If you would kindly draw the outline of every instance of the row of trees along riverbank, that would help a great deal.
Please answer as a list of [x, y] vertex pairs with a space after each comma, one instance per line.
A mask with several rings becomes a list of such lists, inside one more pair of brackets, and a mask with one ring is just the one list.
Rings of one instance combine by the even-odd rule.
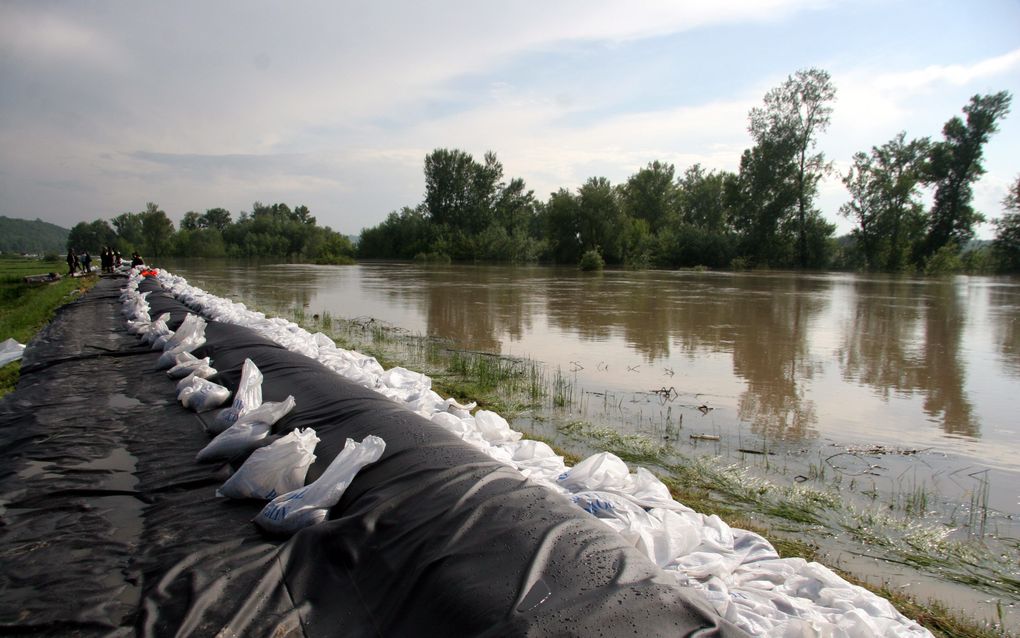
[[353, 263], [354, 247], [348, 238], [326, 227], [319, 227], [307, 207], [299, 206], [293, 209], [282, 203], [270, 205], [255, 202], [250, 213], [243, 211], [235, 222], [230, 212], [222, 208], [212, 208], [202, 214], [192, 211], [185, 214], [177, 231], [167, 215], [157, 204], [149, 203], [144, 212], [125, 212], [107, 221], [102, 219], [79, 223], [70, 230], [67, 243], [69, 249], [97, 251], [103, 246], [117, 247], [125, 256], [138, 249], [149, 261], [169, 256], [204, 257], [271, 257], [322, 263]]
[[[984, 216], [972, 207], [972, 185], [983, 173], [982, 150], [1009, 109], [1011, 97], [1007, 92], [973, 97], [963, 110], [965, 118], [953, 117], [943, 127], [942, 140], [908, 139], [903, 132], [886, 143], [854, 156], [852, 169], [842, 178], [853, 198], [839, 211], [857, 224], [851, 235], [839, 240], [815, 204], [820, 180], [834, 169], [815, 144], [829, 124], [836, 91], [827, 71], [811, 69], [799, 71], [765, 95], [762, 106], [750, 110], [748, 124], [754, 145], [743, 152], [737, 172], [706, 170], [697, 163], [678, 175], [673, 165], [655, 160], [616, 186], [604, 177], [592, 177], [574, 191], [562, 188], [540, 202], [520, 178], [505, 179], [502, 165], [491, 151], [480, 162], [461, 150], [436, 149], [425, 158], [426, 195], [420, 204], [391, 213], [383, 223], [362, 232], [357, 254], [366, 258], [481, 260], [513, 262], [546, 261], [573, 265], [594, 254], [608, 263], [642, 267], [787, 267], [936, 272], [963, 268], [1017, 270], [1020, 266], [1020, 178], [1003, 201], [1009, 212], [998, 223], [998, 237], [993, 248], [961, 255]], [[925, 195], [933, 202], [926, 210]]]

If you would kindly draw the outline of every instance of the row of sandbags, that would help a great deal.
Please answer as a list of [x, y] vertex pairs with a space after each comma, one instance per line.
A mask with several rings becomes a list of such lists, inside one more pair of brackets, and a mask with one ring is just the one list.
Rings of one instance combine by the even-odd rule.
[[[385, 449], [385, 442], [378, 436], [368, 436], [360, 443], [350, 439], [321, 476], [309, 485], [305, 485], [307, 470], [315, 460], [314, 449], [319, 440], [313, 428], [296, 430], [265, 445], [273, 425], [295, 407], [293, 395], [280, 402], [264, 402], [262, 398], [263, 375], [249, 358], [244, 362], [240, 383], [230, 406], [219, 411], [212, 420], [204, 420], [206, 431], [214, 438], [195, 456], [198, 463], [246, 457], [243, 463], [217, 491], [217, 495], [230, 498], [270, 501], [255, 519], [256, 524], [271, 535], [290, 535], [302, 528], [325, 520], [329, 508], [335, 505], [361, 468], [378, 460]], [[169, 378], [178, 379], [177, 397], [183, 406], [198, 412], [207, 412], [224, 404], [232, 394], [227, 388], [208, 379], [217, 373], [208, 357], [199, 359], [190, 353], [204, 344], [206, 320], [198, 314], [187, 314], [175, 332], [168, 327], [168, 312], [150, 321], [149, 307], [145, 297], [150, 293], [139, 293], [137, 288], [142, 276], [136, 269], [130, 276], [121, 296], [129, 332], [137, 335], [155, 350], [162, 350], [156, 369], [166, 369]]]
[[931, 636], [927, 630], [899, 613], [888, 601], [860, 587], [852, 585], [822, 565], [797, 558], [781, 558], [763, 537], [748, 531], [732, 528], [716, 516], [704, 516], [673, 500], [664, 484], [644, 467], [632, 474], [624, 462], [610, 453], [595, 454], [569, 469], [547, 444], [525, 439], [497, 414], [444, 398], [432, 390], [428, 376], [402, 368], [383, 369], [374, 358], [338, 347], [329, 337], [320, 333], [312, 334], [286, 319], [270, 317], [189, 285], [184, 278], [160, 270], [155, 278], [176, 299], [208, 319], [247, 327], [292, 351], [311, 357], [345, 378], [387, 396], [547, 488], [562, 494], [623, 536], [683, 586], [700, 590], [721, 616], [753, 635], [858, 637], [885, 636]]

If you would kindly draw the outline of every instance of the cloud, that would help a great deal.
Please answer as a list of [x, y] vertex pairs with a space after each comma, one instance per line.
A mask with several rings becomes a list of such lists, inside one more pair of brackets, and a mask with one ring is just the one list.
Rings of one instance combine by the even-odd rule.
[[972, 84], [979, 80], [1004, 75], [1020, 68], [1020, 48], [1002, 55], [985, 59], [969, 65], [960, 64], [948, 65], [932, 65], [919, 69], [902, 72], [892, 72], [881, 74], [874, 78], [873, 84], [878, 91], [889, 94], [893, 93], [904, 94], [926, 92], [945, 84], [964, 86]]
[[48, 10], [26, 10], [26, 5], [7, 3], [0, 7], [0, 51], [23, 64], [42, 65], [100, 66], [108, 68], [123, 68], [126, 58], [116, 45], [101, 32], [75, 22], [56, 12]]

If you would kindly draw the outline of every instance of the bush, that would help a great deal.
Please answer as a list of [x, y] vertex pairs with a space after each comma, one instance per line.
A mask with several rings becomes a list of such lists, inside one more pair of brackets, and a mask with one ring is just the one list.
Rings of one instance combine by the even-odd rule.
[[579, 266], [582, 271], [599, 271], [603, 269], [605, 265], [604, 259], [598, 249], [590, 249], [581, 256]]
[[943, 246], [925, 262], [924, 274], [930, 276], [949, 275], [957, 273], [963, 270], [963, 263], [959, 255], [959, 249], [955, 243], [950, 243]]

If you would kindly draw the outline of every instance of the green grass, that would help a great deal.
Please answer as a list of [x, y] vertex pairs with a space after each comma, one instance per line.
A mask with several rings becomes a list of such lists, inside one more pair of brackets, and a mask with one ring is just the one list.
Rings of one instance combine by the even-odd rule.
[[[75, 298], [97, 282], [96, 276], [81, 278], [65, 278], [53, 283], [37, 284], [27, 284], [22, 281], [25, 276], [55, 272], [62, 273], [66, 271], [66, 263], [54, 260], [48, 261], [15, 257], [0, 257], [0, 341], [11, 337], [22, 343], [27, 343], [52, 317], [56, 309]], [[20, 374], [20, 362], [14, 362], [0, 369], [0, 397], [11, 392], [16, 385]]]

